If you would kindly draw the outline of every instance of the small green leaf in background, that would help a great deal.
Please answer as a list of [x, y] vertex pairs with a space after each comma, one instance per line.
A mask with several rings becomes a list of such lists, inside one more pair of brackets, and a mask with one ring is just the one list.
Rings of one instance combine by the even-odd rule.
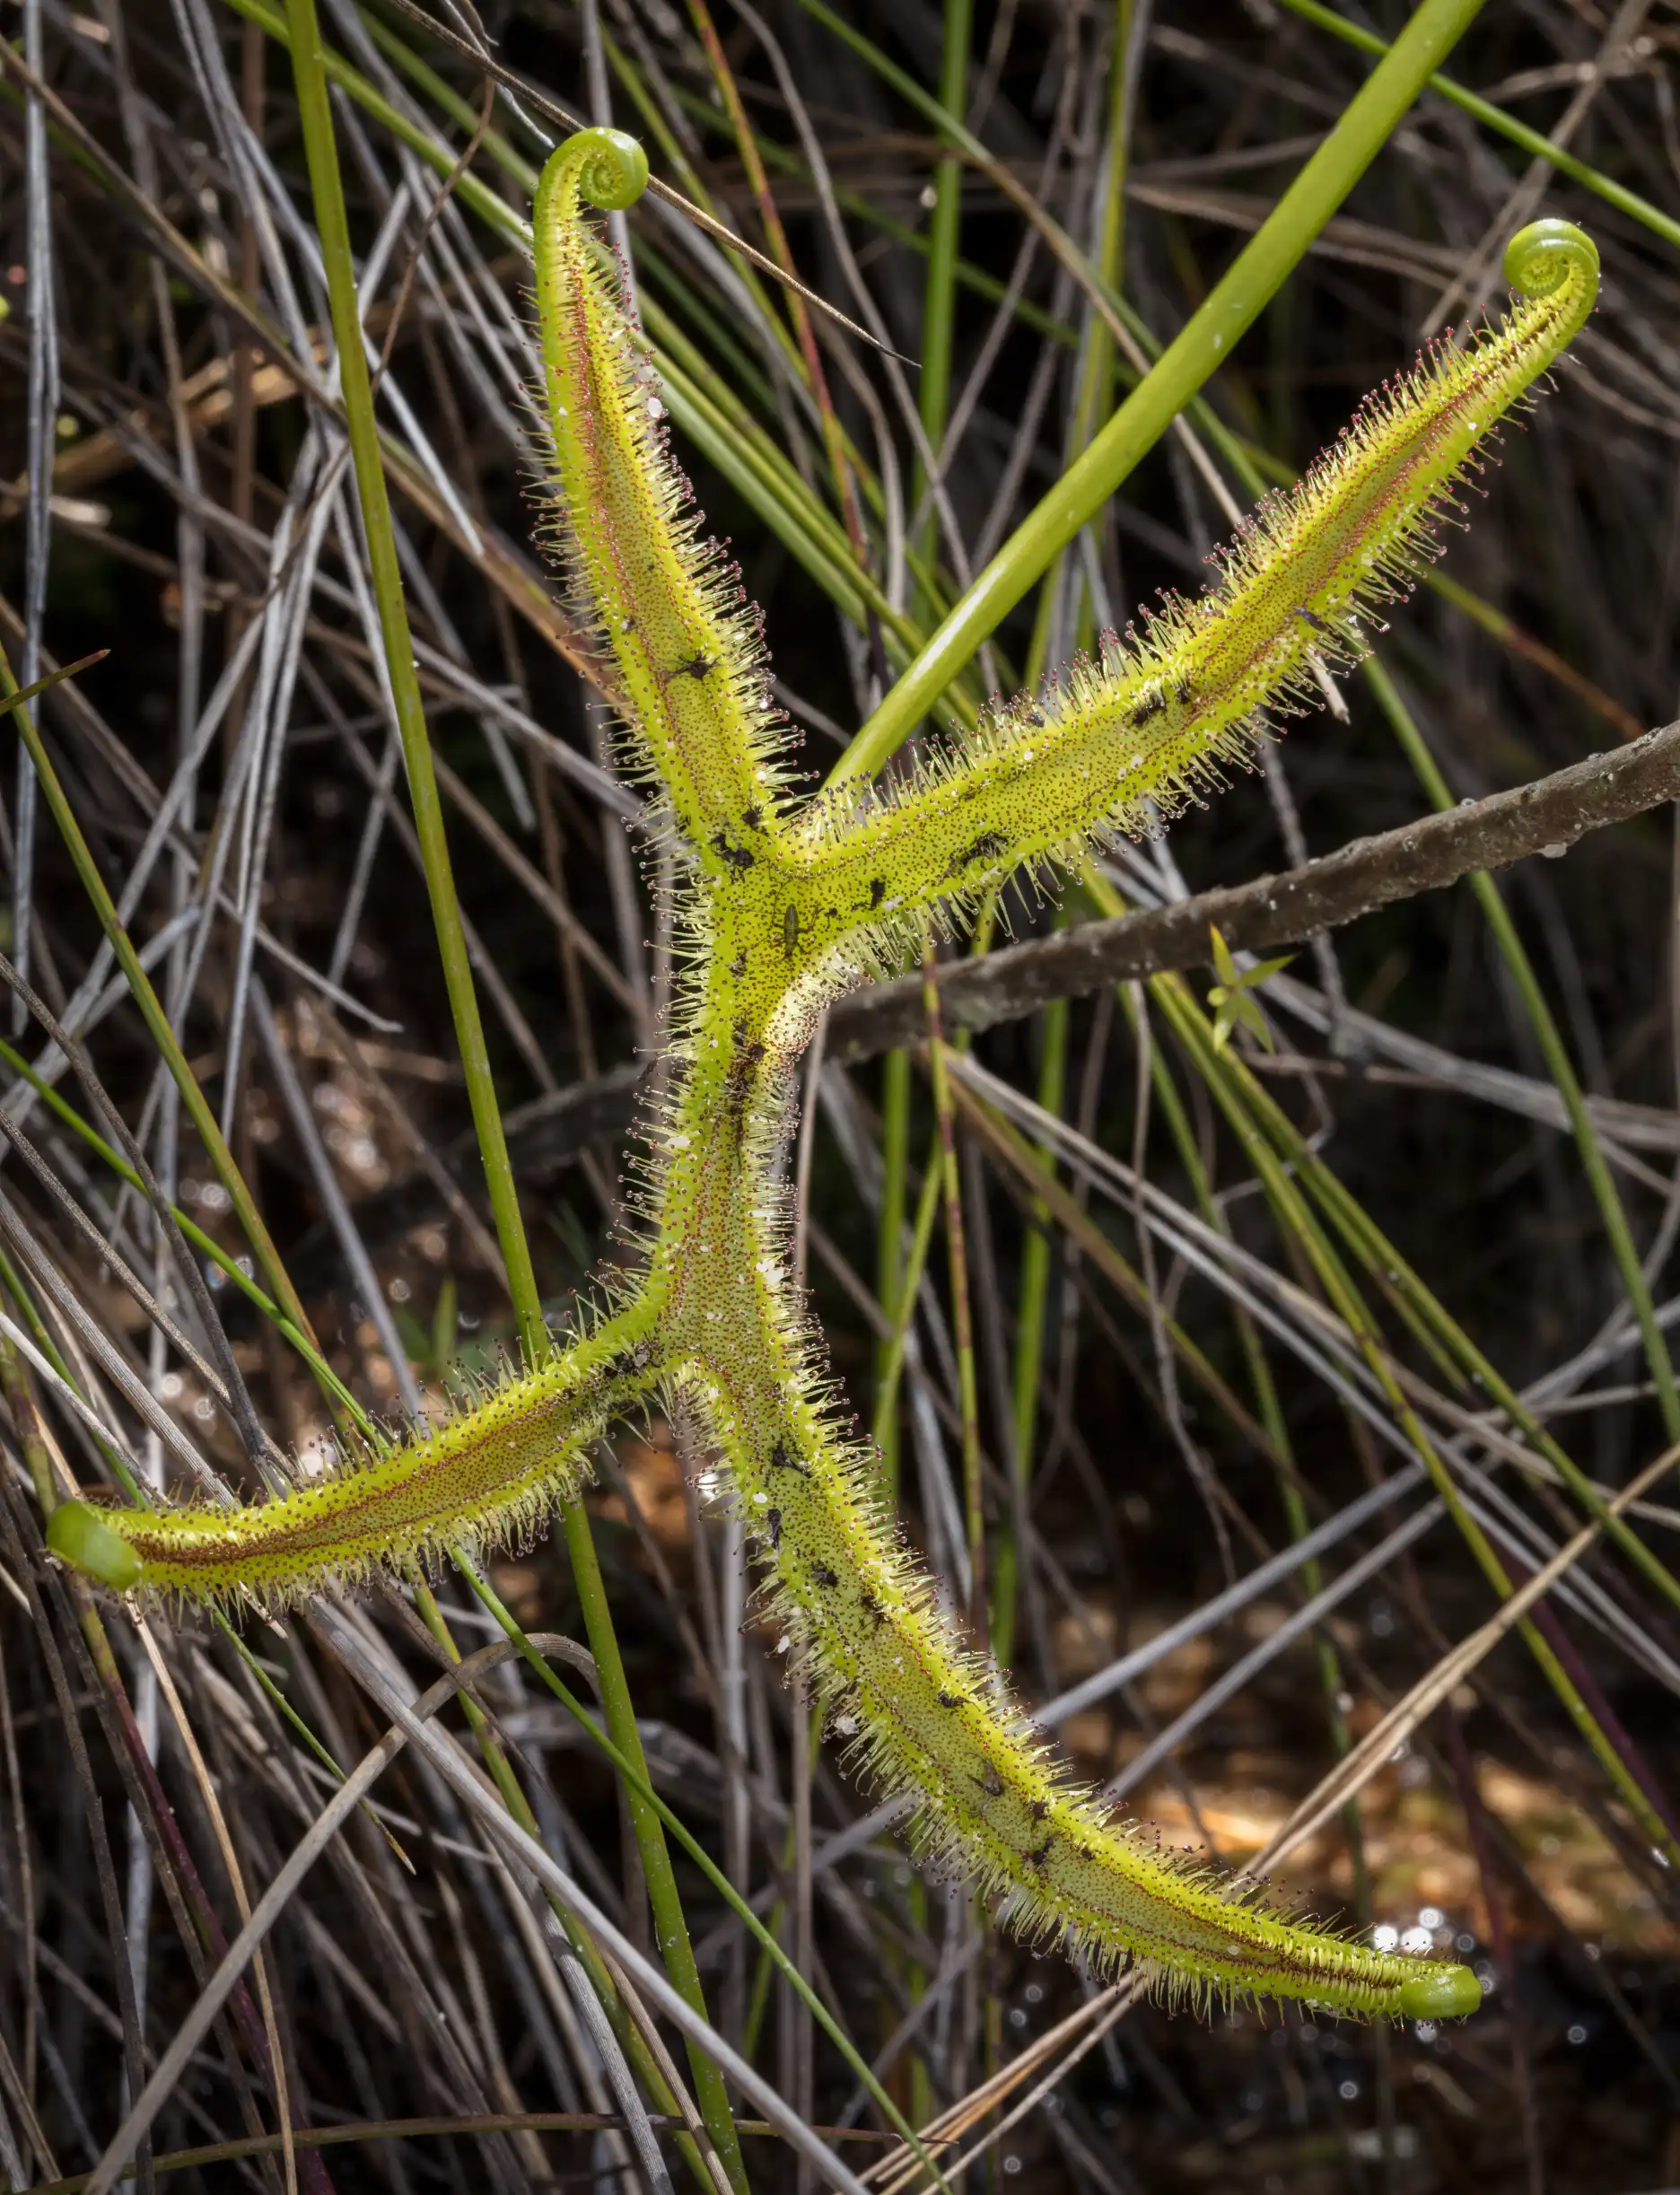
[[1219, 927], [1210, 924], [1212, 960], [1221, 981], [1210, 989], [1207, 1001], [1214, 1014], [1212, 1039], [1215, 1050], [1223, 1050], [1238, 1025], [1257, 1039], [1268, 1051], [1276, 1050], [1272, 1030], [1252, 993], [1289, 965], [1295, 956], [1286, 956], [1257, 963], [1246, 973], [1239, 970]]
[[407, 1352], [426, 1380], [442, 1381], [459, 1357], [458, 1288], [452, 1275], [446, 1275], [442, 1282], [429, 1328], [406, 1304], [393, 1304], [393, 1316]]
[[457, 1353], [458, 1330], [458, 1293], [453, 1275], [447, 1275], [442, 1279], [434, 1309], [431, 1339], [433, 1364], [442, 1371], [454, 1360]]

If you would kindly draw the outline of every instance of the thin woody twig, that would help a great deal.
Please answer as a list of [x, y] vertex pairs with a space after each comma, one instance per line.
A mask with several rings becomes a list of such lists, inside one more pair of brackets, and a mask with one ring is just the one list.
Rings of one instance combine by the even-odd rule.
[[[1499, 869], [1539, 853], [1562, 853], [1590, 832], [1627, 819], [1680, 796], [1680, 721], [1606, 755], [1594, 756], [1528, 784], [1349, 844], [1299, 869], [1203, 894], [1159, 910], [1074, 927], [1011, 949], [941, 966], [938, 980], [947, 1034], [1019, 1019], [1054, 1000], [1081, 995], [1115, 983], [1206, 964], [1209, 926], [1217, 926], [1233, 951], [1264, 951], [1349, 923], [1384, 905], [1453, 884], [1474, 870]], [[918, 975], [858, 993], [832, 1010], [829, 1040], [830, 1058], [849, 1063], [914, 1040], [924, 1018]]]
[[[1299, 869], [1199, 895], [1159, 909], [1081, 925], [989, 954], [939, 964], [935, 976], [945, 1031], [981, 1031], [1026, 1016], [1054, 1001], [1207, 962], [1209, 926], [1217, 926], [1233, 951], [1261, 951], [1350, 923], [1386, 905], [1450, 886], [1470, 873], [1566, 849], [1588, 835], [1680, 798], [1679, 721], [1611, 753], [1597, 756], [1528, 784], [1349, 844]], [[510, 1153], [522, 1179], [558, 1172], [592, 1141], [626, 1130], [634, 1116], [640, 1079], [635, 1070], [623, 1069], [554, 1093], [509, 1115]], [[926, 1028], [923, 979], [919, 974], [866, 987], [837, 1003], [829, 1012], [827, 1056], [847, 1065], [919, 1040]], [[433, 1208], [431, 1187], [404, 1183], [365, 1201], [372, 1233], [414, 1224]]]

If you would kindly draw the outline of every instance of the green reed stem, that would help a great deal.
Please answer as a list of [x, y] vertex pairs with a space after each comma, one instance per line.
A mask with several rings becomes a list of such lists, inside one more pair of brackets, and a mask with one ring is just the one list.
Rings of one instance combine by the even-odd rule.
[[[1031, 1206], [1023, 1242], [1018, 1296], [1015, 1357], [1012, 1371], [1012, 1461], [1019, 1503], [1025, 1505], [1031, 1475], [1052, 1258], [1046, 1211], [1041, 1202]], [[1116, 0], [1109, 80], [1104, 197], [1095, 271], [1110, 293], [1117, 294], [1122, 278], [1125, 214], [1124, 186], [1128, 158], [1126, 92], [1134, 0]], [[1112, 332], [1099, 313], [1088, 311], [1070, 438], [1070, 455], [1083, 453], [1112, 405], [1117, 361]], [[1063, 1102], [1070, 1021], [1067, 1001], [1056, 1001], [1044, 1010], [1037, 1103], [1058, 1116]], [[1000, 1527], [993, 1606], [994, 1639], [1000, 1660], [1007, 1666], [1012, 1651], [1019, 1561], [1011, 1517], [1006, 1516]], [[1061, 590], [1064, 549], [1050, 565], [1035, 624], [1027, 669], [1028, 684], [1042, 677], [1056, 596]], [[1083, 590], [1079, 643], [1087, 645], [1092, 622], [1088, 589]], [[1037, 1153], [1047, 1175], [1055, 1173], [1053, 1150], [1041, 1143]], [[1058, 910], [1055, 927], [1066, 926], [1065, 910]]]
[[[896, 1423], [898, 1391], [908, 1340], [914, 1326], [916, 1303], [941, 1202], [942, 1176], [939, 1133], [936, 1128], [926, 1162], [908, 1256], [904, 1259], [898, 1293], [890, 1309], [893, 1333], [886, 1346], [877, 1394], [872, 1437], [884, 1454], [883, 1430]], [[897, 1489], [896, 1476], [888, 1490], [896, 1499]], [[894, 1457], [897, 1454], [895, 1433]]]
[[[1680, 1440], [1680, 1404], [1672, 1362], [1623, 1207], [1596, 1132], [1568, 1050], [1499, 888], [1485, 871], [1474, 871], [1467, 879], [1517, 990], [1569, 1118], [1588, 1183], [1597, 1203], [1622, 1284], [1633, 1308], [1669, 1444]], [[1385, 666], [1374, 655], [1362, 665], [1363, 677], [1437, 811], [1456, 805], [1447, 781]]]
[[[1223, 1054], [1214, 1049], [1206, 1019], [1180, 977], [1151, 978], [1151, 991], [1234, 1130], [1281, 1225], [1301, 1245], [1331, 1305], [1348, 1328], [1396, 1424], [1413, 1448], [1474, 1561], [1501, 1601], [1511, 1595], [1509, 1576], [1479, 1523], [1470, 1513], [1453, 1477], [1396, 1377], [1381, 1335], [1356, 1286], [1314, 1218], [1289, 1170], [1281, 1163], [1247, 1107]], [[1671, 1865], [1680, 1860], [1680, 1849], [1535, 1622], [1525, 1618], [1517, 1628], [1570, 1720], [1601, 1765], [1647, 1841]]]
[[893, 1338], [878, 1341], [875, 1351], [874, 1380], [876, 1404], [873, 1436], [879, 1452], [882, 1481], [889, 1500], [896, 1500], [900, 1465], [899, 1423], [896, 1407], [881, 1407], [890, 1390], [896, 1401], [897, 1364], [903, 1360], [898, 1322], [905, 1298], [906, 1252], [903, 1239], [907, 1194], [912, 1079], [910, 1054], [902, 1049], [888, 1053], [882, 1065], [882, 1187], [877, 1243], [877, 1296], [883, 1313], [893, 1327]]
[[[961, 215], [962, 162], [947, 152], [936, 162], [932, 180], [934, 200], [927, 226], [927, 254], [918, 392], [920, 417], [931, 451], [937, 461], [949, 415]], [[939, 98], [941, 108], [959, 118], [966, 113], [973, 22], [972, 0], [945, 0]], [[923, 533], [923, 552], [931, 563], [939, 529], [932, 512]], [[914, 470], [912, 504], [915, 506], [930, 482], [920, 462]]]
[[[878, 1351], [878, 1428], [892, 1443], [890, 1460], [883, 1447], [882, 1463], [896, 1494], [899, 1468], [897, 1411], [883, 1406], [895, 1394], [905, 1340], [914, 1317], [919, 1270], [904, 1288], [902, 1236], [907, 1160], [911, 1077], [908, 1054], [891, 1054], [884, 1067], [883, 1195], [878, 1262], [883, 1304], [896, 1318], [894, 1339]], [[918, 398], [920, 420], [932, 459], [937, 465], [949, 416], [961, 217], [962, 163], [947, 153], [936, 162], [932, 185], [935, 198], [926, 229], [926, 259]], [[979, 1499], [977, 1389], [974, 1376], [960, 1189], [950, 1133], [949, 1092], [941, 1076], [935, 1083], [937, 1172], [944, 1197], [958, 1357], [966, 1509], [974, 1586], [970, 1609], [980, 1613], [984, 1540]], [[960, 116], [966, 111], [973, 25], [972, 0], [945, 0], [939, 98], [942, 109]], [[928, 573], [936, 567], [940, 530], [937, 512], [930, 507], [917, 540]], [[912, 474], [911, 508], [916, 509], [933, 484], [919, 457]], [[937, 1000], [930, 979], [925, 987], [933, 1052], [940, 1046]], [[925, 617], [935, 613], [925, 585], [917, 606]]]
[[[287, 23], [306, 156], [341, 374], [341, 389], [387, 667], [428, 893], [480, 1156], [523, 1351], [529, 1364], [540, 1363], [550, 1345], [520, 1206], [467, 949], [410, 635], [360, 320], [355, 272], [328, 96], [326, 64], [314, 0], [287, 0]], [[609, 1731], [628, 1761], [643, 1762], [634, 1712], [585, 1508], [573, 1499], [563, 1505], [564, 1524]], [[663, 1957], [674, 1986], [704, 2018], [704, 1998], [660, 1820], [629, 1785], [627, 1802]], [[744, 2191], [747, 2182], [725, 2083], [715, 2064], [692, 2041], [687, 2046], [699, 2110], [734, 2187]]]
[[[1273, 211], [1155, 366], [1005, 545], [924, 646], [830, 773], [830, 784], [873, 774], [908, 736], [1013, 606], [1108, 498], [1236, 345], [1370, 163], [1439, 63], [1479, 12], [1480, 0], [1425, 0]], [[805, 8], [861, 53], [867, 43], [821, 0], [801, 0]], [[961, 144], [967, 133], [941, 109], [937, 124], [951, 142]], [[930, 103], [917, 89], [914, 102], [925, 111]]]
[[970, 1570], [970, 1621], [982, 1636], [985, 1628], [984, 1516], [976, 1373], [974, 1351], [967, 1238], [950, 1089], [932, 956], [923, 962], [923, 1000], [929, 1028], [928, 1057], [937, 1128], [937, 1168], [945, 1216], [951, 1305], [953, 1343], [957, 1360], [961, 1429], [964, 1504]]
[[[1532, 156], [1544, 161], [1670, 243], [1680, 247], [1680, 222], [1486, 100], [1444, 75], [1433, 73], [1428, 80], [1429, 89]], [[1369, 55], [1380, 56], [1390, 50], [1382, 39], [1346, 20], [1318, 0], [1282, 0], [1282, 4], [1298, 15]]]
[[[896, 1405], [897, 1379], [920, 1273], [906, 1294], [903, 1230], [906, 1195], [912, 1076], [908, 1053], [896, 1050], [884, 1062], [882, 1118], [883, 1184], [878, 1237], [877, 1277], [879, 1300], [895, 1327], [892, 1340], [878, 1343], [876, 1353], [876, 1433], [884, 1482], [896, 1500], [900, 1468], [899, 1424]], [[918, 396], [920, 419], [930, 450], [937, 461], [949, 413], [961, 209], [961, 163], [944, 156], [936, 164], [932, 183], [935, 197], [923, 245], [927, 258]], [[945, 0], [940, 101], [953, 112], [964, 111], [972, 32], [972, 0]], [[939, 536], [937, 517], [931, 510], [919, 538], [923, 560], [931, 572], [935, 563]], [[931, 483], [919, 457], [912, 476], [911, 506], [915, 509]], [[925, 588], [920, 606], [925, 614], [932, 609]], [[967, 1458], [968, 1416], [965, 1406], [964, 1439]]]
[[291, 50], [317, 226], [328, 291], [346, 423], [386, 660], [431, 906], [477, 1135], [522, 1344], [533, 1363], [547, 1351], [547, 1333], [521, 1213], [465, 941], [408, 624], [359, 314], [354, 263], [333, 130], [323, 50], [313, 0], [286, 0]]
[[[1110, 65], [1102, 219], [1094, 264], [1107, 292], [1116, 297], [1122, 286], [1125, 216], [1125, 181], [1129, 160], [1126, 103], [1134, 0], [1115, 0], [1114, 41]], [[1073, 436], [1076, 448], [1081, 450], [1092, 441], [1113, 405], [1116, 356], [1113, 333], [1099, 314], [1090, 314], [1073, 416]]]
[[[1049, 1214], [1041, 1201], [1030, 1205], [1022, 1246], [1011, 1382], [1012, 1462], [1019, 1500], [1024, 1509], [1031, 1481], [1045, 1353], [1045, 1331], [1053, 1264]], [[1007, 1667], [1012, 1657], [1021, 1558], [1011, 1516], [1006, 1513], [998, 1534], [993, 1605], [993, 1648], [1001, 1665]], [[1068, 1001], [1057, 1001], [1044, 1010], [1037, 1101], [1046, 1112], [1060, 1117], [1064, 1102], [1071, 1018]], [[1055, 1166], [1053, 1146], [1040, 1142], [1034, 1153], [1046, 1176], [1054, 1178]], [[1065, 927], [1065, 913], [1058, 913], [1056, 927]]]

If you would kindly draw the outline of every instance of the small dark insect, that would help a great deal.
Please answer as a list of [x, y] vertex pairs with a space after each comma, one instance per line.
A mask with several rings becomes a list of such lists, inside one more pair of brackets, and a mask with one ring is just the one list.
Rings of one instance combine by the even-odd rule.
[[1024, 1856], [1029, 1865], [1037, 1870], [1043, 1870], [1052, 1851], [1054, 1841], [1052, 1838], [1046, 1837], [1043, 1844], [1037, 1849], [1028, 1850]]
[[667, 684], [686, 676], [703, 680], [716, 665], [715, 660], [701, 652], [678, 663], [666, 676]]
[[721, 831], [714, 835], [712, 843], [715, 851], [729, 865], [739, 872], [755, 867], [755, 857], [748, 849], [736, 845], [728, 836], [727, 833]]
[[1330, 633], [1333, 629], [1327, 621], [1305, 606], [1298, 606], [1297, 615], [1314, 630], [1320, 633]]
[[1027, 721], [1036, 729], [1042, 729], [1046, 727], [1047, 721], [1041, 712], [1035, 707], [1029, 705], [1026, 712]]
[[1004, 1787], [1001, 1777], [995, 1766], [988, 1761], [982, 1774], [975, 1779], [987, 1797], [993, 1799], [1002, 1796]]
[[807, 1466], [797, 1459], [786, 1443], [778, 1440], [773, 1447], [770, 1460], [772, 1469], [787, 1471], [801, 1476], [809, 1475]]
[[1188, 684], [1181, 681], [1176, 688], [1176, 699], [1180, 707], [1188, 708], [1194, 704], [1194, 691]]
[[940, 1691], [936, 1695], [939, 1706], [948, 1710], [958, 1708], [961, 1703], [958, 1696], [944, 1691]]
[[811, 1576], [818, 1585], [825, 1588], [832, 1588], [838, 1585], [838, 1575], [828, 1566], [822, 1564], [817, 1564], [812, 1567]]
[[886, 880], [881, 878], [875, 878], [871, 879], [870, 889], [870, 906], [871, 910], [879, 909], [886, 894]]
[[762, 821], [762, 809], [758, 805], [755, 804], [748, 807], [743, 813], [742, 820], [747, 828], [756, 831], [760, 828]]
[[797, 953], [800, 931], [800, 920], [797, 907], [791, 905], [786, 910], [783, 920], [783, 934], [784, 949], [788, 958], [791, 961]]
[[1132, 710], [1129, 721], [1133, 728], [1141, 728], [1166, 711], [1168, 704], [1165, 695], [1158, 691]]
[[885, 1622], [885, 1612], [872, 1594], [865, 1590], [862, 1596], [860, 1605], [863, 1614], [878, 1626]]
[[1048, 1812], [1048, 1801], [1037, 1797], [1028, 1803], [1028, 1810], [1030, 1817], [1035, 1823], [1043, 1822]]
[[992, 831], [981, 835], [949, 864], [946, 874], [954, 875], [981, 861], [992, 861], [1008, 852], [1009, 841], [1002, 833]]
[[782, 1513], [778, 1508], [772, 1507], [766, 1513], [764, 1521], [773, 1550], [779, 1550], [782, 1535]]
[[747, 965], [747, 956], [743, 949], [729, 965], [729, 972], [733, 978], [738, 981], [745, 975]]

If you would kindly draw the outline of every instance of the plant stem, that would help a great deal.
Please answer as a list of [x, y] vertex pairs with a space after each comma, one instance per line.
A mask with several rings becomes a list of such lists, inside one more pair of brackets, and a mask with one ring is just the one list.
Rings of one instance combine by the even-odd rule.
[[[912, 1079], [909, 1052], [899, 1048], [888, 1054], [884, 1063], [882, 1084], [882, 1187], [878, 1232], [877, 1296], [886, 1317], [896, 1326], [903, 1298], [906, 1258], [903, 1241], [907, 1187]], [[899, 1474], [899, 1423], [896, 1409], [880, 1406], [897, 1385], [895, 1343], [884, 1338], [876, 1344], [874, 1372], [876, 1407], [873, 1435], [880, 1454], [881, 1480], [887, 1498], [896, 1505]]]
[[932, 956], [923, 961], [923, 996], [929, 1028], [928, 1054], [938, 1132], [938, 1165], [946, 1222], [954, 1346], [958, 1363], [961, 1425], [965, 1517], [969, 1565], [970, 1621], [983, 1640], [985, 1633], [984, 1541], [977, 1394], [967, 1246], [952, 1103]]
[[[1024, 1513], [1032, 1471], [1052, 1262], [1049, 1213], [1040, 1201], [1030, 1206], [1022, 1249], [1011, 1383], [1013, 1463], [1021, 1509]], [[1011, 1517], [1006, 1515], [998, 1535], [993, 1603], [993, 1648], [1001, 1665], [1008, 1667], [1012, 1657], [1021, 1556]], [[1071, 1015], [1067, 1001], [1057, 1001], [1045, 1010], [1037, 1102], [1046, 1113], [1060, 1117], [1064, 1099]], [[1040, 1142], [1035, 1154], [1046, 1176], [1055, 1177], [1053, 1147]], [[1056, 926], [1064, 926], [1066, 914], [1061, 914]]]
[[[830, 784], [872, 774], [901, 745], [992, 632], [1160, 437], [1188, 399], [1223, 363], [1378, 153], [1434, 69], [1479, 12], [1481, 0], [1423, 0], [1409, 23], [1260, 229], [1154, 367], [1002, 549], [917, 655], [831, 772]], [[819, 0], [803, 0], [809, 10], [844, 35], [844, 27]]]
[[[920, 416], [931, 451], [937, 461], [948, 418], [953, 354], [955, 307], [961, 217], [962, 162], [947, 153], [936, 162], [932, 184], [934, 198], [927, 232], [928, 254], [923, 305], [921, 368], [918, 389]], [[940, 102], [945, 111], [960, 118], [965, 112], [972, 32], [972, 0], [944, 0]], [[931, 565], [939, 530], [932, 512], [923, 533], [923, 549]], [[918, 464], [912, 503], [917, 505], [929, 484]]]
[[[287, 24], [307, 161], [339, 363], [342, 392], [393, 704], [402, 744], [416, 827], [472, 1116], [521, 1340], [528, 1362], [539, 1363], [550, 1346], [515, 1185], [465, 939], [407, 620], [358, 307], [355, 269], [331, 117], [323, 48], [314, 0], [287, 0]], [[644, 1763], [634, 1713], [585, 1509], [575, 1499], [564, 1506], [564, 1530], [599, 1679], [608, 1732], [626, 1756], [641, 1769]], [[630, 1788], [627, 1796], [662, 1955], [675, 1987], [702, 2016], [705, 2004], [660, 1820]], [[726, 2088], [718, 2068], [692, 2042], [687, 2046], [700, 2111], [733, 2185], [744, 2191], [747, 2182]]]
[[[1680, 248], [1680, 222], [1493, 104], [1446, 76], [1434, 73], [1429, 79], [1429, 89], [1483, 125], [1597, 195], [1670, 243]], [[1290, 11], [1367, 54], [1380, 56], [1389, 49], [1378, 35], [1346, 20], [1318, 0], [1281, 0]]]
[[[942, 1178], [938, 1132], [936, 1126], [922, 1184], [909, 1254], [900, 1270], [898, 1294], [888, 1307], [893, 1325], [892, 1338], [885, 1343], [879, 1380], [872, 1436], [885, 1454], [884, 1429], [895, 1417], [905, 1356], [914, 1321], [916, 1302], [940, 1204]], [[897, 1499], [897, 1487], [896, 1476], [888, 1490]], [[894, 1457], [897, 1454], [895, 1435]]]
[[[1624, 1209], [1597, 1139], [1572, 1062], [1510, 914], [1495, 881], [1485, 870], [1476, 870], [1467, 879], [1518, 992], [1568, 1116], [1588, 1181], [1600, 1213], [1616, 1268], [1638, 1325], [1669, 1444], [1680, 1441], [1680, 1401], [1672, 1362]], [[1373, 656], [1362, 666], [1365, 678], [1435, 809], [1444, 812], [1456, 805], [1448, 784], [1406, 704], [1382, 662]]]

